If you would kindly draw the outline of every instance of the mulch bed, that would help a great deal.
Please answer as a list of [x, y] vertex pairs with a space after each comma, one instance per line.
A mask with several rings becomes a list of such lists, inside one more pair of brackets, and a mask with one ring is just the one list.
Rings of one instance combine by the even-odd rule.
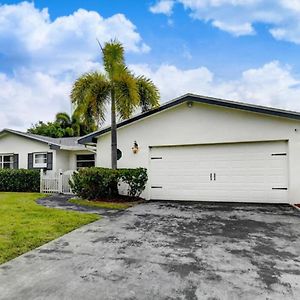
[[143, 198], [139, 197], [135, 197], [124, 195], [115, 195], [117, 196], [109, 197], [104, 197], [91, 200], [96, 202], [98, 201], [101, 202], [121, 203], [136, 202], [143, 202], [144, 200]]
[[300, 208], [300, 204], [295, 204], [296, 206]]

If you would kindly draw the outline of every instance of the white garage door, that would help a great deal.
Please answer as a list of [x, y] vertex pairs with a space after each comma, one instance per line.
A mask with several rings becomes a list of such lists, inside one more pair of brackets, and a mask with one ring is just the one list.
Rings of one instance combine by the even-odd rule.
[[150, 153], [150, 175], [151, 199], [156, 200], [183, 200], [245, 202], [257, 202], [284, 203], [288, 202], [288, 167], [287, 169], [288, 162], [287, 143], [282, 141], [274, 142], [240, 143], [234, 144], [187, 146], [157, 147], [151, 148]]

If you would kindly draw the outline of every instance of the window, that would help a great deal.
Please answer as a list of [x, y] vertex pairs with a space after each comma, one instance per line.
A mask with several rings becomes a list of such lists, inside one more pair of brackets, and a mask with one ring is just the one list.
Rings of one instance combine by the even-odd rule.
[[120, 160], [122, 157], [122, 151], [119, 149], [117, 149], [117, 160]]
[[47, 166], [47, 153], [34, 153], [33, 156], [33, 167], [36, 168], [46, 168]]
[[77, 169], [88, 167], [94, 167], [95, 165], [95, 155], [93, 154], [79, 154], [81, 155], [77, 155]]
[[0, 154], [0, 169], [13, 169], [14, 162], [13, 155], [14, 154]]

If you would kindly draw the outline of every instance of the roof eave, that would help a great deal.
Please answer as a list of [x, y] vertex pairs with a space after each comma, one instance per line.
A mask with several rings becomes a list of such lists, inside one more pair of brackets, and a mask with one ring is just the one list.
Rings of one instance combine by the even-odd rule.
[[61, 150], [76, 151], [80, 150], [84, 150], [87, 149], [83, 146], [63, 146], [63, 144], [60, 148]]
[[55, 143], [44, 140], [33, 136], [28, 136], [30, 135], [23, 134], [20, 132], [19, 132], [5, 128], [6, 129], [3, 129], [0, 133], [0, 135], [4, 133], [9, 133], [21, 136], [25, 138], [31, 139], [39, 142], [44, 143], [50, 146], [51, 145], [55, 146], [60, 147], [60, 144]]

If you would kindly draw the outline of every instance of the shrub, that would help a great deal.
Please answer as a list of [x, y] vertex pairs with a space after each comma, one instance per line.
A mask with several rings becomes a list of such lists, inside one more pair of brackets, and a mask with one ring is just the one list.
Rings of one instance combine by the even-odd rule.
[[115, 170], [104, 168], [91, 167], [93, 168], [84, 168], [74, 173], [70, 182], [71, 187], [74, 193], [80, 197], [87, 199], [96, 199], [100, 197], [106, 197], [112, 195], [117, 194], [117, 187], [119, 176], [118, 170]]
[[128, 184], [128, 196], [139, 196], [144, 189], [148, 178], [146, 169], [141, 168], [133, 169], [122, 169], [116, 170], [105, 168], [92, 167], [94, 168], [87, 168], [81, 169], [72, 176], [72, 180], [70, 182], [71, 187], [74, 193], [78, 196], [85, 199], [94, 199], [106, 197], [113, 196], [118, 194], [118, 185], [120, 182], [124, 182]]
[[0, 169], [0, 191], [13, 192], [39, 192], [40, 188], [40, 174], [39, 170], [14, 169]]
[[134, 169], [121, 169], [119, 170], [120, 174], [120, 177], [121, 181], [127, 183], [129, 187], [128, 191], [128, 195], [131, 196], [140, 196], [143, 191], [145, 188], [148, 178], [147, 174], [147, 170], [144, 168], [138, 168]]

